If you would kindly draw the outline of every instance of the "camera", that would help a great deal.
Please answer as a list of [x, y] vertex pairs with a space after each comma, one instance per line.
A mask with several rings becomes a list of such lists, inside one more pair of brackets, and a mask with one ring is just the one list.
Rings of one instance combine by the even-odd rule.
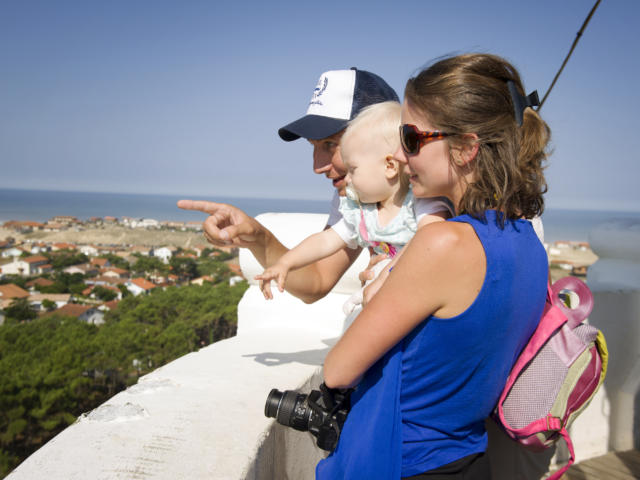
[[350, 408], [350, 396], [353, 389], [343, 390], [328, 388], [323, 382], [317, 390], [312, 390], [308, 395], [289, 390], [282, 392], [274, 388], [268, 395], [265, 406], [265, 416], [275, 418], [278, 423], [302, 431], [308, 431], [316, 437], [316, 442], [319, 448], [330, 452], [334, 450], [337, 444], [341, 430]]

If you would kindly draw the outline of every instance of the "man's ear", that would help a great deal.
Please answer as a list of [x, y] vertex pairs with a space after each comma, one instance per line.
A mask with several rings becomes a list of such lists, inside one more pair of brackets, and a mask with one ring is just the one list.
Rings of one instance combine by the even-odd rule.
[[400, 174], [400, 162], [392, 155], [390, 154], [385, 157], [385, 175], [387, 179], [392, 179], [396, 177]]

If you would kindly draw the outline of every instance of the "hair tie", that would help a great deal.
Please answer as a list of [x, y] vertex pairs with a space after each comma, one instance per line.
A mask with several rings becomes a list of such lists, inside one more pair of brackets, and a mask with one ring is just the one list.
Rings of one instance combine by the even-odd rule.
[[523, 122], [523, 113], [525, 108], [537, 106], [540, 104], [537, 90], [535, 90], [526, 97], [523, 96], [518, 90], [515, 84], [512, 80], [508, 80], [507, 83], [514, 107], [514, 114], [518, 126], [522, 126]]

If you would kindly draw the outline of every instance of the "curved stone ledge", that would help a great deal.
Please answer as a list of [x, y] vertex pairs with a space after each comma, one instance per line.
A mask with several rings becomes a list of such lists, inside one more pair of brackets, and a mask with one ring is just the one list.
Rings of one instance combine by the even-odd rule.
[[[266, 303], [254, 282], [238, 305], [238, 335], [182, 357], [154, 371], [95, 410], [86, 414], [26, 460], [8, 477], [12, 480], [42, 478], [50, 480], [99, 479], [222, 479], [226, 480], [276, 478], [313, 479], [315, 463], [324, 456], [309, 434], [282, 427], [263, 415], [265, 400], [271, 388], [308, 390], [320, 384], [320, 369], [325, 355], [350, 320], [342, 315], [342, 302], [359, 284], [356, 274], [368, 264], [366, 253], [329, 295], [311, 306], [286, 294], [277, 295], [274, 301]], [[624, 222], [617, 224], [622, 232], [610, 226], [596, 232], [594, 249], [601, 259], [589, 269], [588, 282], [595, 294], [595, 308], [589, 320], [605, 332], [611, 354], [609, 373], [605, 387], [571, 428], [578, 460], [587, 459], [613, 449], [638, 448], [638, 423], [635, 416], [640, 380], [640, 284], [635, 279], [640, 271], [638, 229]], [[307, 234], [322, 229], [326, 216], [294, 214], [268, 215], [258, 217], [291, 247]], [[246, 250], [241, 251], [241, 265], [248, 279], [262, 270]], [[621, 277], [613, 262], [620, 260], [630, 269]], [[619, 250], [606, 234], [621, 240]]]
[[261, 474], [288, 468], [301, 469], [301, 465], [287, 466], [286, 460], [277, 458], [272, 444], [276, 439], [296, 433], [295, 442], [300, 444], [300, 452], [316, 450], [309, 435], [298, 432], [283, 432], [273, 429], [273, 421], [263, 416], [265, 401], [271, 388], [294, 389], [305, 385], [318, 370], [331, 342], [319, 339], [317, 333], [291, 329], [283, 330], [273, 329], [254, 332], [222, 341], [180, 358], [141, 378], [138, 384], [116, 395], [103, 405], [83, 416], [27, 459], [9, 476], [10, 480], [44, 478], [49, 480], [141, 478], [186, 479], [202, 478], [226, 480], [250, 478], [286, 478]]
[[[324, 453], [316, 447], [310, 434], [282, 427], [264, 416], [265, 401], [271, 388], [311, 390], [321, 382], [320, 369], [326, 353], [344, 328], [343, 302], [358, 285], [357, 275], [368, 263], [368, 252], [361, 257], [329, 295], [312, 305], [307, 305], [288, 294], [276, 294], [274, 301], [266, 302], [252, 278], [263, 270], [247, 250], [241, 250], [241, 266], [251, 285], [238, 305], [238, 335], [184, 356], [141, 378], [137, 384], [118, 394], [96, 409], [84, 415], [27, 459], [8, 476], [12, 480], [46, 478], [50, 480], [123, 479], [202, 479], [314, 478], [314, 466]], [[309, 234], [323, 229], [327, 215], [267, 214], [257, 218], [274, 231], [285, 245], [293, 246]]]

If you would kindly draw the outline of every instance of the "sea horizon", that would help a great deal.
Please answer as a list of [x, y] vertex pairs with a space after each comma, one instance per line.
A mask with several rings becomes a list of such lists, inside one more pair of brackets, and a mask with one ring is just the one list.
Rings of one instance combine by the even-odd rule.
[[[111, 216], [115, 217], [150, 218], [162, 221], [199, 221], [207, 218], [204, 213], [179, 209], [176, 204], [178, 200], [188, 198], [233, 204], [251, 216], [269, 212], [310, 213], [328, 213], [330, 206], [331, 192], [328, 192], [326, 200], [313, 200], [278, 198], [261, 198], [222, 196], [215, 197], [199, 195], [91, 192], [17, 189], [0, 188], [0, 223], [13, 220], [43, 222], [57, 215], [70, 215], [84, 221], [92, 217]], [[547, 208], [542, 216], [546, 242], [563, 241], [588, 241], [588, 233], [597, 225], [615, 218], [630, 218], [640, 220], [640, 212], [633, 211], [554, 208]]]

